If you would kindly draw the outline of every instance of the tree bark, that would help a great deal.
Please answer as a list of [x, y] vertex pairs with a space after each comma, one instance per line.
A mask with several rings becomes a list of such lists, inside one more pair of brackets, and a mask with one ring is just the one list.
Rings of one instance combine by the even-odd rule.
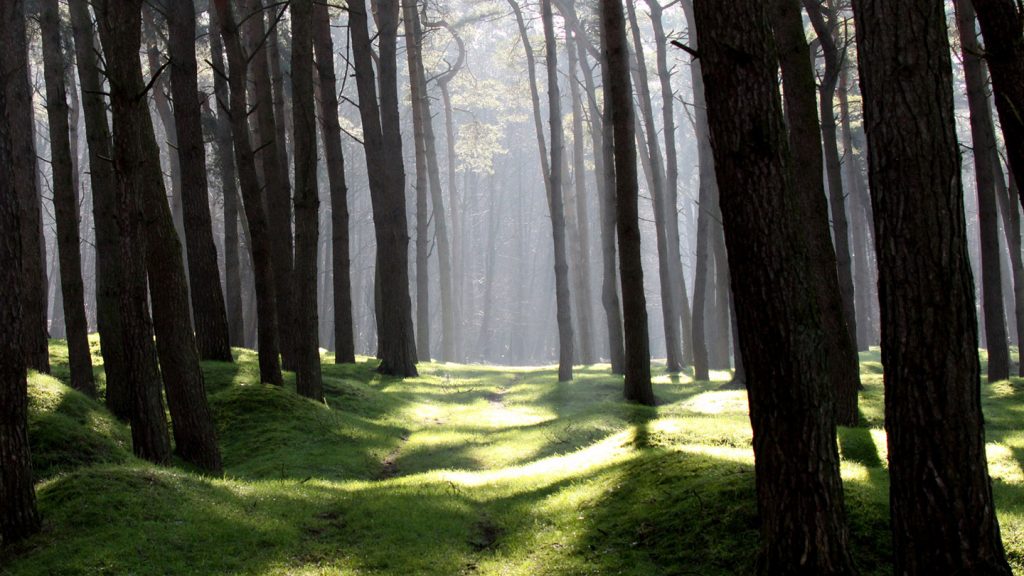
[[995, 173], [998, 151], [987, 92], [987, 68], [981, 55], [982, 48], [978, 40], [975, 22], [975, 12], [971, 0], [956, 0], [955, 4], [958, 30], [962, 51], [964, 73], [970, 114], [970, 121], [978, 205], [982, 283], [982, 305], [988, 356], [987, 381], [992, 382], [1009, 378], [1010, 370], [1009, 346], [1002, 291], [1001, 262], [1001, 249], [999, 239], [999, 219], [995, 185]]
[[[996, 176], [995, 180], [999, 212], [1002, 217], [1004, 233], [1007, 244], [1012, 275], [1013, 298], [1018, 340], [1018, 347], [1024, 340], [1024, 258], [1022, 256], [1021, 221], [1018, 205], [1015, 181], [1009, 187], [1002, 175], [1002, 166], [998, 156], [993, 158]], [[1024, 373], [1024, 362], [1019, 362], [1018, 374]]]
[[999, 533], [987, 468], [980, 390], [980, 373], [974, 287], [967, 248], [960, 159], [953, 112], [952, 73], [944, 2], [937, 0], [859, 0], [854, 5], [869, 162], [882, 312], [882, 358], [885, 380], [885, 412], [891, 484], [890, 495], [896, 574], [1010, 574]]
[[245, 327], [241, 288], [241, 265], [239, 251], [239, 203], [237, 174], [232, 143], [232, 130], [229, 107], [229, 90], [224, 61], [224, 50], [219, 32], [220, 26], [217, 15], [217, 10], [211, 7], [209, 11], [209, 38], [214, 81], [214, 92], [217, 112], [215, 138], [216, 154], [220, 164], [221, 190], [223, 200], [224, 234], [225, 290], [226, 310], [230, 345], [242, 347], [245, 343]]
[[573, 375], [574, 346], [566, 239], [566, 228], [562, 189], [564, 138], [558, 82], [557, 54], [558, 48], [554, 30], [551, 0], [542, 0], [541, 7], [546, 49], [551, 148], [549, 179], [550, 183], [548, 200], [551, 219], [555, 262], [556, 296], [556, 311], [559, 339], [559, 361], [558, 378], [560, 382], [572, 381]]
[[[1009, 166], [1014, 174], [1024, 174], [1024, 116], [1021, 112], [1024, 108], [1024, 33], [1024, 8], [1016, 0], [973, 0], [985, 45], [984, 57], [988, 65], [991, 76], [992, 88], [1005, 142]], [[1024, 197], [1020, 198], [1024, 207]]]
[[342, 149], [337, 86], [334, 65], [334, 50], [330, 27], [330, 15], [325, 5], [316, 4], [314, 8], [313, 27], [313, 37], [317, 60], [317, 72], [321, 87], [322, 115], [321, 125], [330, 187], [331, 208], [333, 289], [335, 352], [335, 363], [355, 363], [354, 331], [352, 306], [348, 192], [345, 176], [345, 161]]
[[[20, 196], [16, 187], [12, 149], [16, 116], [30, 116], [31, 108], [8, 108], [8, 92], [0, 89], [0, 295], [0, 422], [0, 503], [0, 543], [7, 545], [23, 539], [39, 531], [41, 527], [41, 520], [36, 507], [31, 458], [27, 429], [28, 403], [25, 356], [23, 352], [24, 331], [22, 327], [23, 309], [22, 246]], [[9, 18], [23, 18], [20, 4], [4, 3], [0, 11], [6, 25], [0, 23], [0, 47], [7, 49], [25, 45], [23, 41], [9, 36], [16, 27]], [[9, 87], [15, 80], [10, 74], [21, 76], [25, 71], [5, 68], [0, 71], [0, 82]]]
[[[829, 215], [823, 182], [821, 132], [818, 122], [815, 81], [810, 52], [806, 39], [799, 0], [775, 0], [772, 16], [785, 93], [785, 109], [789, 127], [789, 143], [793, 156], [791, 167], [795, 196], [806, 219], [803, 226], [807, 235], [806, 242], [815, 272], [809, 279], [817, 297], [826, 338], [828, 359], [823, 376], [827, 376], [835, 390], [836, 421], [841, 425], [854, 426], [858, 424], [859, 357], [845, 318], [836, 257], [829, 228]], [[847, 233], [836, 228], [836, 235]]]
[[61, 46], [60, 15], [57, 0], [44, 0], [40, 5], [40, 25], [43, 49], [47, 117], [50, 141], [54, 207], [60, 268], [60, 281], [72, 387], [92, 397], [97, 394], [92, 368], [88, 337], [88, 324], [86, 319], [80, 247], [78, 196], [74, 175], [70, 141], [69, 116], [65, 83], [65, 57]]
[[619, 244], [619, 259], [623, 312], [625, 367], [624, 395], [627, 400], [654, 406], [655, 400], [651, 380], [646, 301], [643, 283], [638, 206], [638, 189], [635, 140], [635, 122], [629, 66], [629, 53], [625, 27], [625, 17], [620, 0], [600, 0], [600, 26], [604, 58], [602, 62], [606, 105], [611, 112], [609, 119], [613, 128], [616, 211], [616, 225]]
[[32, 94], [29, 78], [30, 73], [26, 33], [24, 0], [10, 0], [2, 3], [0, 10], [0, 72], [6, 80], [2, 88], [6, 93], [6, 105], [10, 128], [11, 156], [13, 164], [11, 176], [14, 180], [14, 189], [19, 198], [21, 235], [22, 327], [22, 351], [29, 369], [49, 374], [47, 319], [47, 292], [40, 195], [38, 190], [33, 115], [24, 111], [32, 111]]
[[[763, 574], [855, 574], [849, 552], [835, 432], [835, 418], [822, 313], [814, 276], [819, 274], [811, 241], [804, 229], [809, 216], [807, 203], [794, 178], [777, 82], [778, 59], [766, 6], [755, 0], [696, 1], [696, 23], [726, 239], [732, 278], [742, 279], [732, 283], [750, 406], [762, 547], [757, 570]], [[819, 178], [822, 171], [807, 170]], [[812, 133], [817, 146], [817, 128]]]
[[279, 358], [275, 279], [267, 219], [259, 183], [257, 179], [254, 153], [250, 139], [247, 119], [246, 66], [247, 59], [242, 47], [240, 32], [226, 0], [214, 0], [229, 67], [230, 103], [229, 116], [231, 120], [233, 147], [248, 229], [247, 235], [253, 271], [257, 311], [259, 360], [261, 381], [279, 385], [283, 382]]
[[313, 0], [293, 0], [290, 4], [292, 27], [291, 73], [293, 86], [293, 114], [295, 178], [294, 200], [295, 220], [295, 262], [293, 283], [295, 292], [293, 312], [295, 320], [294, 326], [296, 373], [296, 389], [299, 394], [317, 400], [323, 399], [323, 390], [319, 349], [319, 328], [317, 300], [317, 259], [319, 239], [319, 196], [317, 178], [317, 147], [314, 91], [313, 20]]
[[377, 307], [380, 329], [378, 338], [381, 361], [378, 370], [384, 374], [405, 377], [416, 376], [416, 352], [409, 292], [408, 254], [408, 238], [404, 183], [405, 175], [401, 160], [401, 138], [398, 113], [396, 44], [399, 7], [396, 0], [378, 0], [380, 55], [380, 104], [377, 100], [377, 80], [373, 68], [372, 50], [365, 0], [355, 0], [349, 4], [349, 19], [362, 123], [378, 253], [377, 262], [379, 282], [388, 288], [380, 290], [381, 305]]
[[171, 62], [170, 67], [179, 164], [183, 166], [181, 187], [188, 269], [196, 342], [201, 359], [232, 362], [224, 295], [220, 288], [221, 284], [209, 205], [206, 160], [201, 119], [201, 106], [197, 82], [196, 43], [196, 14], [192, 0], [178, 0], [167, 4], [165, 11], [169, 32], [168, 48]]
[[180, 245], [168, 206], [159, 165], [159, 152], [145, 100], [138, 97], [146, 91], [138, 55], [141, 44], [141, 11], [143, 0], [104, 0], [99, 34], [108, 62], [107, 68], [114, 122], [114, 168], [124, 179], [125, 194], [135, 196], [141, 212], [155, 333], [157, 337], [157, 351], [173, 424], [176, 453], [186, 461], [208, 472], [219, 474], [222, 468], [216, 433], [209, 410], [194, 335], [188, 322], [181, 322], [189, 313], [189, 296]]
[[123, 282], [120, 257], [123, 248], [118, 229], [118, 202], [115, 178], [111, 163], [111, 136], [108, 124], [102, 84], [97, 66], [97, 48], [94, 36], [94, 29], [86, 0], [70, 0], [68, 5], [75, 42], [75, 49], [89, 153], [89, 173], [91, 184], [96, 250], [96, 284], [97, 318], [106, 384], [105, 395], [106, 407], [117, 417], [127, 421], [131, 414], [131, 388], [122, 341], [124, 337], [121, 326], [120, 293]]
[[676, 279], [672, 259], [679, 258], [677, 225], [675, 239], [671, 238], [669, 217], [676, 218], [675, 207], [669, 207], [664, 161], [658, 142], [656, 125], [650, 93], [647, 68], [633, 2], [625, 2], [629, 23], [632, 33], [633, 51], [637, 66], [633, 69], [641, 118], [646, 129], [646, 153], [648, 161], [650, 190], [655, 221], [661, 302], [667, 358], [667, 371], [678, 372], [683, 368], [683, 344], [681, 334], [679, 294], [680, 279]]

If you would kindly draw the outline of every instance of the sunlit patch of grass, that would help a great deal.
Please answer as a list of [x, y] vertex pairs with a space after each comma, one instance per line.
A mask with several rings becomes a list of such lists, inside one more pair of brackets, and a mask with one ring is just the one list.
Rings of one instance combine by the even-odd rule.
[[[745, 392], [720, 389], [732, 374], [715, 370], [709, 382], [694, 382], [690, 374], [668, 375], [661, 364], [653, 368], [658, 407], [648, 408], [622, 402], [622, 378], [610, 376], [606, 364], [578, 368], [573, 383], [557, 383], [555, 366], [516, 368], [424, 363], [417, 378], [402, 380], [377, 375], [373, 358], [339, 366], [324, 354], [324, 401], [301, 398], [294, 394], [294, 374], [287, 373], [283, 388], [260, 384], [256, 353], [235, 348], [235, 363], [204, 363], [207, 386], [225, 460], [226, 477], [214, 480], [181, 468], [152, 466], [131, 457], [129, 431], [97, 402], [67, 388], [66, 350], [56, 340], [52, 345], [55, 377], [31, 376], [31, 440], [35, 453], [39, 500], [46, 522], [43, 534], [0, 555], [0, 574], [10, 575], [66, 573], [205, 574], [429, 574], [558, 575], [743, 574], [752, 572], [759, 544], [750, 431]], [[852, 552], [862, 575], [891, 574], [882, 368], [877, 348], [862, 354], [861, 427], [838, 429]], [[991, 474], [1007, 552], [1016, 570], [1024, 570], [1024, 434], [1018, 428], [1024, 413], [1024, 380], [1014, 379], [982, 387]]]

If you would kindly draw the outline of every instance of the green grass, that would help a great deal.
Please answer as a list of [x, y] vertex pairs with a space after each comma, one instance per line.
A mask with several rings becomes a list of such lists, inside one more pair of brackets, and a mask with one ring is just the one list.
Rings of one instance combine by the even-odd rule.
[[[98, 403], [68, 389], [64, 343], [52, 343], [55, 377], [30, 375], [30, 432], [44, 527], [42, 534], [0, 552], [0, 574], [289, 574], [714, 575], [752, 572], [759, 539], [745, 392], [720, 389], [730, 375], [717, 371], [709, 383], [656, 371], [657, 409], [623, 403], [619, 384], [602, 365], [579, 369], [575, 383], [559, 384], [553, 367], [523, 368], [422, 364], [420, 378], [401, 381], [375, 375], [372, 360], [341, 367], [324, 357], [325, 403], [296, 397], [290, 373], [283, 388], [258, 384], [255, 353], [236, 349], [237, 363], [210, 363], [203, 366], [226, 465], [224, 478], [203, 477], [180, 464], [159, 468], [131, 456], [129, 431]], [[854, 557], [863, 575], [889, 574], [888, 494], [880, 359], [877, 351], [863, 355], [862, 427], [839, 429], [839, 442]], [[983, 385], [989, 456], [1004, 541], [1016, 572], [1024, 574], [1024, 433], [1017, 424], [1024, 415], [1024, 379]]]

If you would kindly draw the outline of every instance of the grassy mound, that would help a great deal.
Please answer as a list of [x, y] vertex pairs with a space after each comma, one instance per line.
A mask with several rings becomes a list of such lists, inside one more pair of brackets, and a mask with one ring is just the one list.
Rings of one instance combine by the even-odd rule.
[[[379, 377], [368, 359], [348, 367], [324, 361], [325, 399], [319, 403], [296, 396], [290, 373], [283, 388], [259, 384], [255, 353], [236, 349], [236, 362], [203, 365], [225, 463], [225, 478], [202, 477], [182, 467], [157, 467], [131, 457], [129, 431], [99, 404], [47, 376], [31, 376], [31, 435], [44, 528], [42, 535], [0, 552], [0, 575], [71, 574], [436, 574], [566, 575], [745, 574], [753, 572], [759, 542], [750, 433], [745, 392], [723, 389], [729, 373], [713, 373], [711, 382], [696, 382], [684, 375], [656, 374], [657, 408], [638, 407], [621, 402], [620, 381], [607, 375], [607, 365], [580, 369], [575, 383], [557, 383], [553, 367], [519, 368], [422, 364], [420, 377], [403, 381]], [[853, 557], [863, 575], [891, 574], [883, 400], [878, 352], [862, 355], [861, 427], [838, 430]], [[1024, 570], [1024, 436], [1017, 423], [1024, 408], [1024, 379], [984, 386], [989, 460], [1005, 544], [1015, 570]], [[55, 374], [66, 379], [61, 343], [54, 343]]]

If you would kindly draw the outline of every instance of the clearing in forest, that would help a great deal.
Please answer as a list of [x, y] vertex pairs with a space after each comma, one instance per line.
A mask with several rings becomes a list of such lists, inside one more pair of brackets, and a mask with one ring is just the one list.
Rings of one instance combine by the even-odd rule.
[[[710, 383], [656, 371], [656, 409], [623, 403], [620, 382], [602, 365], [582, 368], [575, 382], [558, 384], [554, 367], [522, 368], [421, 364], [421, 377], [402, 381], [377, 376], [369, 359], [348, 367], [324, 358], [325, 403], [297, 397], [290, 378], [282, 388], [258, 384], [255, 353], [236, 349], [236, 364], [205, 363], [206, 381], [225, 459], [225, 478], [207, 478], [179, 465], [162, 468], [131, 457], [129, 431], [100, 405], [66, 387], [66, 348], [57, 341], [50, 346], [57, 377], [30, 376], [30, 430], [44, 529], [42, 534], [3, 552], [0, 574], [433, 574], [592, 575], [745, 574], [753, 570], [758, 541], [751, 438], [744, 391], [722, 390], [729, 373], [714, 373]], [[881, 368], [877, 353], [863, 355], [862, 427], [839, 429], [853, 552], [863, 574], [890, 574], [885, 436], [882, 426]], [[990, 465], [1005, 545], [1015, 570], [1024, 571], [1024, 434], [1017, 425], [1024, 407], [1024, 380], [983, 385]], [[101, 360], [93, 340], [98, 380], [103, 383]]]

